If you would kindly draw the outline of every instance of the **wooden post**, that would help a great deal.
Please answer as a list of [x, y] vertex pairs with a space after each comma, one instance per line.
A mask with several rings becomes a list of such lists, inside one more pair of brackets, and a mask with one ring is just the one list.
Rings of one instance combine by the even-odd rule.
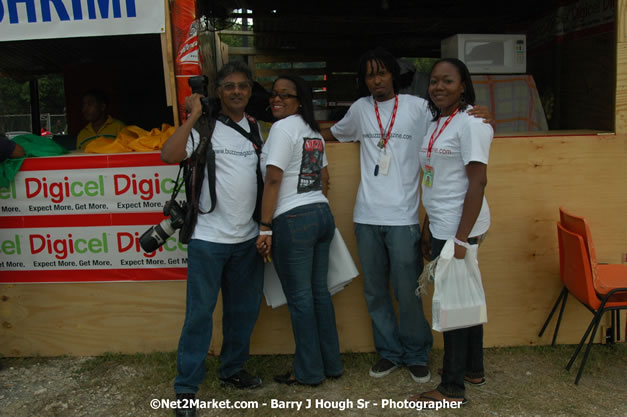
[[617, 35], [616, 44], [616, 88], [615, 130], [616, 134], [627, 133], [627, 14], [627, 0], [618, 0], [616, 7], [616, 31]]
[[164, 0], [165, 14], [165, 32], [161, 34], [161, 46], [166, 94], [167, 105], [171, 106], [175, 128], [179, 126], [178, 108], [176, 98], [176, 84], [174, 64], [172, 38], [172, 34], [170, 14], [169, 0]]

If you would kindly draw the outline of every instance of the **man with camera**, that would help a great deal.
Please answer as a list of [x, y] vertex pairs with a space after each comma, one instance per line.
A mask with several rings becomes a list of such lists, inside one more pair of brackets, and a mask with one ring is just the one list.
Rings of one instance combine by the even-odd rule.
[[[228, 63], [217, 74], [217, 93], [220, 103], [220, 112], [210, 139], [210, 148], [215, 154], [215, 185], [209, 181], [205, 172], [198, 201], [198, 216], [188, 247], [188, 259], [186, 315], [179, 343], [177, 358], [178, 373], [174, 385], [178, 400], [182, 400], [176, 412], [176, 416], [195, 416], [195, 408], [192, 401], [205, 374], [204, 362], [209, 350], [212, 333], [212, 314], [216, 304], [218, 293], [222, 289], [223, 321], [223, 342], [220, 355], [219, 379], [225, 384], [239, 388], [253, 388], [261, 385], [261, 379], [248, 373], [243, 367], [249, 355], [250, 338], [259, 312], [263, 285], [263, 262], [254, 245], [258, 234], [258, 225], [253, 219], [258, 194], [257, 183], [258, 150], [250, 136], [260, 138], [258, 125], [243, 112], [251, 96], [252, 78], [250, 70], [243, 63]], [[210, 116], [207, 101], [199, 94], [193, 94], [185, 99], [189, 117], [165, 143], [161, 153], [162, 160], [167, 163], [177, 163], [192, 156], [199, 145], [202, 129], [193, 127], [196, 123]], [[211, 195], [215, 195], [215, 207], [212, 212]]]

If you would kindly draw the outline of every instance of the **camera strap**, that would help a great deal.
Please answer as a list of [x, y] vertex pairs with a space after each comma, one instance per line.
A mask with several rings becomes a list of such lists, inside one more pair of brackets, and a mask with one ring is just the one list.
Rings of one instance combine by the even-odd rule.
[[241, 126], [234, 121], [228, 116], [220, 112], [217, 116], [217, 120], [230, 127], [237, 131], [252, 143], [258, 157], [261, 153], [261, 148], [263, 144], [259, 134], [259, 129], [256, 120], [252, 117], [246, 114], [245, 115], [250, 127], [250, 132], [246, 132]]
[[249, 124], [250, 132], [246, 132], [242, 127], [225, 114], [219, 113], [216, 119], [235, 130], [251, 142], [257, 156], [257, 167], [256, 171], [257, 177], [257, 197], [255, 210], [253, 214], [253, 219], [258, 222], [261, 217], [261, 203], [263, 192], [263, 186], [264, 184], [260, 166], [260, 157], [263, 144], [259, 131], [258, 125], [255, 119], [247, 114], [245, 116]]
[[[215, 180], [216, 181], [215, 153], [212, 147], [211, 138], [215, 125], [215, 120], [204, 115], [200, 119], [199, 129], [200, 133], [200, 142], [197, 153], [192, 154], [190, 161], [192, 168], [191, 188], [192, 206], [197, 213], [204, 214], [211, 213], [215, 208], [217, 201]], [[199, 202], [205, 171], [206, 168], [211, 205], [210, 209], [205, 212], [199, 209]]]

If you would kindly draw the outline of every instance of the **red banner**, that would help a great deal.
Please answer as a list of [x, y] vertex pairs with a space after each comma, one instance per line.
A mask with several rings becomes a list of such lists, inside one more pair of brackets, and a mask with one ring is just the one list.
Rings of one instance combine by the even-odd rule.
[[[17, 175], [7, 188], [0, 189], [0, 283], [86, 282], [166, 280], [184, 280], [186, 275], [187, 247], [180, 243], [176, 232], [156, 251], [147, 254], [141, 249], [139, 238], [144, 232], [164, 219], [162, 208], [176, 187], [177, 165], [166, 165], [161, 162], [158, 153], [32, 158], [26, 159]], [[184, 199], [184, 192], [178, 195]]]
[[177, 0], [172, 3], [171, 8], [172, 27], [175, 56], [175, 67], [178, 109], [180, 122], [183, 123], [186, 118], [184, 99], [192, 93], [188, 83], [190, 77], [202, 74], [200, 63], [200, 56], [198, 32], [198, 22], [196, 19], [196, 4], [195, 0]]

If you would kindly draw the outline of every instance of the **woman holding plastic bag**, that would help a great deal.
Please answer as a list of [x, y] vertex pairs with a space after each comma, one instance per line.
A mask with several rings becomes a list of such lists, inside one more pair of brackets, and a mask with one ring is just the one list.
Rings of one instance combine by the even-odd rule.
[[[422, 190], [423, 204], [426, 210], [421, 241], [423, 252], [428, 259], [433, 259], [440, 254], [447, 240], [455, 261], [476, 255], [477, 246], [490, 226], [490, 215], [484, 192], [487, 181], [487, 166], [493, 130], [490, 124], [468, 115], [467, 111], [475, 103], [475, 94], [469, 72], [463, 61], [446, 58], [435, 62], [430, 74], [428, 103], [433, 116], [431, 125], [423, 141], [419, 157], [423, 173]], [[466, 403], [464, 382], [477, 385], [485, 384], [483, 364], [483, 328], [480, 324], [444, 332], [444, 356], [441, 382], [436, 389], [411, 397], [424, 403], [445, 400]], [[458, 264], [477, 265], [475, 260]]]
[[272, 113], [277, 120], [272, 126], [261, 157], [265, 179], [259, 237], [257, 243], [258, 252], [267, 259], [272, 255], [274, 265], [286, 297], [291, 319], [295, 344], [293, 370], [274, 377], [276, 382], [291, 385], [295, 384], [315, 386], [323, 382], [326, 378], [338, 378], [343, 372], [334, 309], [327, 283], [330, 245], [335, 231], [335, 225], [326, 194], [328, 183], [327, 161], [325, 151], [325, 144], [314, 116], [311, 89], [301, 77], [290, 75], [280, 75], [272, 86], [270, 105]]

